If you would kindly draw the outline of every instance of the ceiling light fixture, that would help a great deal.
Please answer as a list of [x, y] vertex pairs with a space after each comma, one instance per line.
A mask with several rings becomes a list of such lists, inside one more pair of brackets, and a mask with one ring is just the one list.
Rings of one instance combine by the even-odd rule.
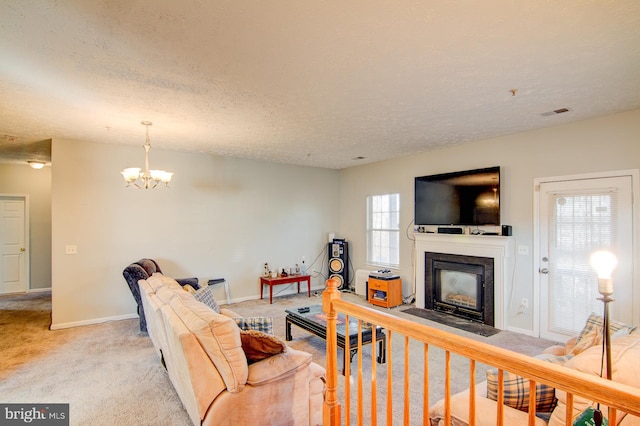
[[153, 123], [149, 121], [143, 121], [140, 123], [146, 127], [146, 142], [144, 146], [145, 152], [145, 167], [144, 172], [141, 172], [141, 168], [126, 168], [121, 172], [127, 184], [127, 188], [131, 186], [140, 189], [152, 189], [158, 187], [159, 184], [164, 183], [164, 187], [167, 187], [172, 178], [173, 173], [162, 170], [149, 170], [149, 152], [151, 148], [149, 133], [149, 127]]
[[38, 161], [27, 161], [31, 168], [38, 170], [43, 168], [45, 164], [44, 162]]

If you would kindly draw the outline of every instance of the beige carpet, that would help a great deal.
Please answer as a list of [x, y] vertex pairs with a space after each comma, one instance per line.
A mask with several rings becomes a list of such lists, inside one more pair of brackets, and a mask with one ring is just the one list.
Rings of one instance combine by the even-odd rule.
[[[148, 336], [138, 330], [138, 320], [127, 320], [50, 332], [50, 293], [33, 293], [19, 296], [0, 296], [0, 403], [70, 403], [71, 425], [189, 425], [189, 419], [154, 351]], [[253, 300], [229, 306], [243, 316], [273, 316], [275, 334], [284, 340], [285, 310], [320, 303], [319, 296], [294, 295], [277, 298], [271, 306], [267, 300]], [[414, 321], [527, 354], [536, 354], [553, 343], [504, 331], [490, 337], [473, 335], [400, 312], [405, 306], [389, 310], [377, 308]], [[419, 424], [422, 414], [422, 345], [412, 341], [410, 345], [411, 424]], [[401, 420], [404, 398], [402, 392], [404, 374], [402, 364], [404, 349], [402, 337], [394, 335], [392, 372], [395, 384], [393, 393], [394, 419]], [[316, 362], [324, 366], [326, 342], [294, 326], [291, 347], [312, 353]], [[444, 357], [441, 351], [430, 348], [430, 400], [433, 404], [443, 393], [442, 361]], [[387, 366], [377, 364], [378, 424], [384, 424]], [[452, 381], [453, 392], [468, 387], [468, 361], [454, 357], [451, 363], [455, 371]], [[369, 345], [363, 349], [363, 371], [371, 371], [371, 349]], [[344, 298], [357, 303], [364, 303], [360, 296], [345, 293]], [[364, 377], [365, 396], [370, 394], [371, 377]], [[477, 366], [477, 381], [484, 380], [484, 366]], [[344, 393], [344, 379], [340, 377], [340, 395]], [[368, 395], [363, 403], [369, 408], [371, 403]], [[366, 413], [364, 423], [370, 423], [370, 416]], [[351, 397], [356, 398], [354, 382]]]

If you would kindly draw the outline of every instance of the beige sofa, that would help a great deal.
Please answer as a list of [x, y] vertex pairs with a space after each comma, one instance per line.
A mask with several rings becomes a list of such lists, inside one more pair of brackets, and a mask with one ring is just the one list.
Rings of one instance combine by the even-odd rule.
[[[596, 375], [600, 374], [602, 351], [601, 342], [602, 318], [592, 314], [580, 335], [561, 346], [554, 346], [547, 349], [538, 358], [554, 362], [585, 373]], [[637, 364], [640, 357], [640, 333], [632, 327], [619, 323], [614, 324], [612, 344], [613, 376], [614, 381], [640, 388], [640, 369]], [[538, 384], [536, 394], [539, 399], [546, 391], [550, 391], [553, 402], [544, 419], [536, 417], [536, 425], [565, 426], [566, 400], [566, 393]], [[488, 397], [488, 388], [495, 384], [485, 381], [476, 385], [476, 426], [492, 426], [496, 424], [497, 402]], [[451, 426], [465, 426], [469, 424], [469, 389], [451, 396]], [[528, 424], [528, 414], [525, 407], [513, 408], [520, 405], [511, 399], [510, 404], [504, 406], [504, 425]], [[513, 374], [505, 372], [505, 396], [508, 388], [508, 374], [512, 376], [509, 384], [517, 385], [521, 388], [510, 393], [524, 400], [528, 398], [528, 380], [522, 380]], [[442, 400], [430, 408], [429, 413], [431, 426], [444, 426], [444, 401]], [[618, 426], [640, 426], [640, 418], [620, 412], [618, 416]], [[574, 419], [592, 403], [575, 395], [573, 417]], [[493, 375], [490, 370], [487, 375], [488, 380]], [[606, 407], [600, 407], [606, 417]], [[541, 403], [538, 398], [537, 412]]]
[[275, 337], [253, 331], [241, 331], [233, 317], [239, 316], [229, 310], [221, 309], [219, 314], [185, 290], [172, 278], [156, 273], [147, 279], [138, 281], [149, 335], [159, 356], [164, 362], [170, 379], [194, 425], [239, 425], [262, 424], [311, 425], [321, 424], [325, 369], [312, 361], [310, 354], [290, 348]]

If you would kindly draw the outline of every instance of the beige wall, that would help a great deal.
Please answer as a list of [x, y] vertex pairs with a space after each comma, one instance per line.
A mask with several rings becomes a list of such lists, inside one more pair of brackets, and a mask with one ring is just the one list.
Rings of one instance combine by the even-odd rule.
[[0, 164], [0, 194], [16, 194], [29, 196], [29, 222], [30, 234], [29, 238], [30, 260], [29, 270], [30, 274], [30, 290], [46, 289], [51, 287], [51, 167], [46, 167], [39, 170], [34, 170], [25, 163], [25, 165], [7, 164]]
[[533, 244], [533, 182], [534, 178], [640, 168], [640, 109], [631, 112], [472, 143], [460, 146], [348, 169], [341, 171], [341, 213], [340, 231], [351, 243], [350, 251], [355, 268], [376, 269], [365, 264], [366, 241], [365, 224], [366, 217], [365, 202], [367, 195], [399, 192], [401, 197], [401, 248], [400, 273], [403, 280], [404, 296], [414, 293], [413, 283], [412, 240], [406, 237], [405, 230], [412, 224], [414, 203], [414, 178], [417, 176], [501, 165], [502, 180], [501, 195], [502, 223], [512, 225], [516, 244], [529, 246], [530, 255], [517, 255], [512, 302], [509, 307], [509, 325], [524, 330], [533, 330], [533, 306], [523, 315], [516, 315], [520, 300], [524, 297], [534, 301]]
[[[136, 190], [125, 188], [119, 171], [127, 166], [142, 165], [144, 158], [143, 148], [61, 140], [54, 140], [52, 150], [52, 189], [53, 327], [58, 328], [110, 319], [131, 317], [135, 312], [134, 300], [122, 276], [123, 269], [130, 263], [144, 257], [156, 258], [165, 274], [176, 277], [228, 278], [232, 299], [239, 300], [257, 297], [264, 262], [283, 267], [292, 266], [304, 256], [308, 263], [325, 250], [326, 235], [339, 227], [339, 213], [336, 196], [339, 192], [339, 171], [219, 157], [210, 155], [165, 151], [155, 148], [151, 152], [151, 166], [176, 172], [170, 189]], [[77, 245], [77, 255], [65, 255], [65, 245]], [[225, 300], [223, 286], [216, 286], [215, 295], [218, 300]], [[312, 285], [320, 286], [324, 280], [315, 278]]]
[[[413, 217], [413, 180], [415, 176], [498, 165], [502, 167], [502, 222], [513, 226], [516, 244], [530, 246], [530, 255], [517, 257], [512, 302], [509, 308], [509, 325], [524, 330], [533, 330], [533, 304], [524, 315], [516, 315], [519, 299], [526, 297], [533, 301], [533, 179], [543, 177], [640, 168], [640, 110], [567, 125], [548, 128], [338, 171], [166, 151], [154, 147], [151, 158], [152, 167], [171, 169], [177, 174], [170, 190], [141, 191], [124, 188], [118, 172], [124, 167], [143, 163], [143, 149], [135, 147], [53, 140], [52, 192], [53, 326], [60, 327], [134, 315], [135, 305], [121, 274], [127, 264], [142, 257], [155, 257], [168, 275], [207, 278], [222, 276], [229, 279], [233, 300], [257, 297], [257, 278], [265, 261], [282, 266], [293, 264], [304, 255], [308, 262], [324, 251], [327, 232], [334, 232], [350, 241], [351, 262], [354, 268], [376, 269], [365, 264], [365, 200], [367, 195], [394, 192], [401, 193], [401, 273], [405, 297], [413, 292], [412, 241], [404, 235]], [[72, 256], [63, 254], [66, 244], [78, 245], [78, 255]], [[216, 287], [216, 297], [224, 300], [224, 291]], [[313, 285], [320, 286], [323, 280], [315, 278]]]

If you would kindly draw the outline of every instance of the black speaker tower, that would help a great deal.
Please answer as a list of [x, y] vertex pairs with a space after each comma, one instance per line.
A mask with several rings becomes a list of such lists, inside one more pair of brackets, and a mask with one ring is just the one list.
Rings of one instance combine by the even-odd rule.
[[348, 243], [343, 240], [334, 239], [333, 242], [328, 243], [328, 266], [329, 278], [335, 278], [339, 283], [338, 288], [341, 290], [348, 289], [349, 278], [348, 255]]

